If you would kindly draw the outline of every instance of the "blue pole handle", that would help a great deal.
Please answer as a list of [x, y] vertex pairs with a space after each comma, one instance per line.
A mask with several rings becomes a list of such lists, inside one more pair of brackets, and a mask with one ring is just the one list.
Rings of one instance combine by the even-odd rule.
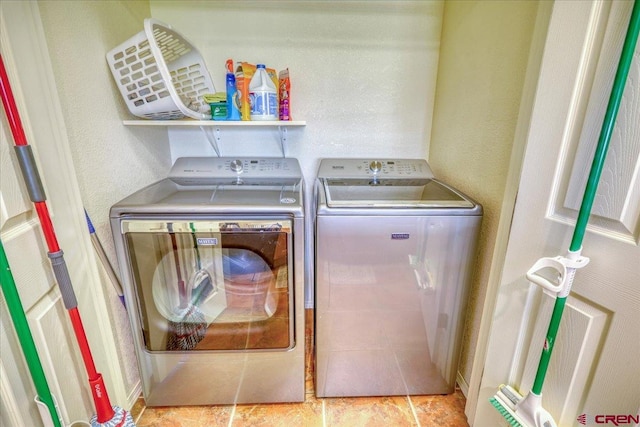
[[84, 210], [85, 214], [86, 220], [90, 234], [94, 234], [95, 233], [95, 229], [86, 210], [86, 209]]

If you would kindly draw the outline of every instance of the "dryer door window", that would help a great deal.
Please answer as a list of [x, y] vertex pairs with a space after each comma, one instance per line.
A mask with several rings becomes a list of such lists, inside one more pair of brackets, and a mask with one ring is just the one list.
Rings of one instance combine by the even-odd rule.
[[293, 260], [290, 254], [292, 221], [285, 220], [195, 221], [124, 221], [122, 227], [130, 263], [134, 293], [139, 311], [139, 318], [146, 349], [150, 351], [210, 351], [287, 350], [294, 347], [293, 284]]

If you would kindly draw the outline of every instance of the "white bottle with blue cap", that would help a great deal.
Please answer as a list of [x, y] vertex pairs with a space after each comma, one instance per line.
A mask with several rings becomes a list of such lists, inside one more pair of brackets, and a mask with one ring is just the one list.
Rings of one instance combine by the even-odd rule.
[[249, 98], [251, 106], [251, 110], [250, 114], [251, 120], [278, 120], [278, 106], [277, 91], [274, 83], [268, 75], [264, 64], [257, 64], [256, 71], [250, 82], [249, 89]]

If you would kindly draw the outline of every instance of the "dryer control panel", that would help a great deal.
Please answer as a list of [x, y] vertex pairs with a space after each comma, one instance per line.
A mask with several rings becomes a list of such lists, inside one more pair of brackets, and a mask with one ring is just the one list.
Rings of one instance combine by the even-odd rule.
[[175, 179], [188, 178], [192, 179], [205, 178], [232, 178], [240, 176], [248, 178], [300, 178], [302, 174], [297, 160], [292, 158], [284, 158], [214, 157], [183, 157], [177, 159], [170, 171], [169, 178]]
[[396, 178], [432, 179], [434, 176], [426, 160], [420, 159], [322, 159], [318, 174], [318, 178], [358, 178], [375, 177], [391, 179]]

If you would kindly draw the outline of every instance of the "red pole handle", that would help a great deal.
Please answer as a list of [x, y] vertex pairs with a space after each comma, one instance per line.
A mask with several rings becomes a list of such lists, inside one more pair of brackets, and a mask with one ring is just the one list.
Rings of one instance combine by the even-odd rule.
[[[77, 307], [68, 307], [68, 312], [88, 375], [89, 382], [96, 410], [98, 422], [104, 423], [112, 419], [115, 413], [111, 405], [102, 376], [97, 372], [88, 342]], [[8, 119], [16, 146], [28, 146], [27, 141], [2, 57], [0, 55], [0, 94], [5, 112]], [[33, 200], [34, 204], [50, 254], [61, 253], [45, 200], [37, 201]], [[69, 279], [69, 291], [73, 293]], [[73, 300], [75, 301], [75, 294]]]

